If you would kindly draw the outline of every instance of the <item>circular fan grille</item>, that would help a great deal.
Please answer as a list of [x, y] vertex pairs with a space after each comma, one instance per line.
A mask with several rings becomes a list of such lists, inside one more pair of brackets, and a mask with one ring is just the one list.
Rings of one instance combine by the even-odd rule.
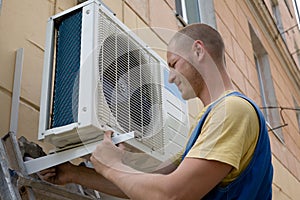
[[141, 137], [151, 136], [163, 127], [158, 127], [162, 124], [161, 101], [161, 96], [160, 87], [156, 80], [160, 79], [156, 72], [158, 68], [158, 62], [125, 35], [121, 34], [115, 34], [107, 37], [104, 41], [100, 51], [99, 59], [101, 79], [100, 81], [103, 88], [103, 94], [106, 102], [115, 120], [122, 130], [126, 132], [134, 130], [141, 134]]

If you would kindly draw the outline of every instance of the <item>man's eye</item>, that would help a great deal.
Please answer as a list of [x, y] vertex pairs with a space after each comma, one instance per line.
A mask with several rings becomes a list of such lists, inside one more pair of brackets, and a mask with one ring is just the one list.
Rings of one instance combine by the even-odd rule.
[[175, 62], [171, 64], [170, 67], [170, 68], [175, 69], [176, 62]]

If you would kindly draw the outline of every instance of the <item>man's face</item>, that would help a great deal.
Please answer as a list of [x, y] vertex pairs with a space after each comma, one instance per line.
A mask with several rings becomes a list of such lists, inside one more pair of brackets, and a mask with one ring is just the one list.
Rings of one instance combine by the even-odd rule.
[[194, 66], [193, 66], [185, 59], [181, 56], [177, 55], [177, 54], [170, 51], [168, 51], [167, 54], [167, 61], [170, 68], [169, 77], [169, 82], [171, 83], [175, 83], [181, 93], [183, 99], [187, 100], [196, 97], [197, 92], [199, 85], [199, 81], [201, 81], [200, 76], [199, 78], [200, 75]]

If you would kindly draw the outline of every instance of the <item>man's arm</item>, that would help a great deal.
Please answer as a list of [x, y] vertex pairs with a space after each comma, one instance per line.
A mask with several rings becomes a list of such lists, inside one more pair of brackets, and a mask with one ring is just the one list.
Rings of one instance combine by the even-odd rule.
[[118, 197], [124, 198], [128, 198], [120, 189], [94, 170], [94, 169], [83, 166], [76, 166], [70, 163], [65, 163], [55, 167], [44, 170], [39, 172], [39, 176], [44, 180], [54, 184], [60, 185], [64, 185], [70, 183], [74, 183], [82, 185], [88, 188], [92, 189], [111, 195]]
[[[74, 183], [85, 186], [85, 187], [118, 197], [124, 198], [128, 198], [119, 188], [94, 170], [94, 169], [83, 166], [76, 166], [68, 162], [39, 172], [40, 178], [51, 183], [59, 185], [64, 185], [70, 183]], [[173, 161], [176, 159], [172, 159], [169, 161], [167, 161], [161, 164], [153, 173], [166, 174], [170, 173], [175, 170], [178, 166]]]
[[166, 161], [161, 163], [152, 173], [165, 174], [169, 174], [173, 172], [175, 170], [176, 170], [179, 164], [177, 162], [175, 158], [172, 158]]
[[[150, 199], [187, 199], [191, 200], [196, 199], [200, 199], [218, 184], [229, 173], [232, 168], [230, 165], [216, 161], [212, 161], [196, 158], [185, 158], [176, 170], [168, 175], [160, 174], [148, 174], [137, 171], [119, 162], [117, 157], [119, 149], [110, 142], [110, 133], [106, 133], [104, 141], [99, 145], [92, 155], [91, 160], [97, 172], [101, 174], [110, 181], [116, 185], [131, 199], [141, 199], [145, 200]], [[113, 157], [116, 159], [111, 159]]]

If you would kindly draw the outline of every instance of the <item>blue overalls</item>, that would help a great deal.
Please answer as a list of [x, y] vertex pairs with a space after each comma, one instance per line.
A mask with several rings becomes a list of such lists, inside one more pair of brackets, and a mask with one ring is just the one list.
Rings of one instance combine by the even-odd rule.
[[237, 96], [242, 98], [248, 101], [255, 109], [259, 119], [259, 124], [260, 130], [258, 139], [254, 153], [252, 158], [250, 162], [246, 168], [235, 180], [225, 187], [217, 186], [211, 191], [202, 199], [207, 200], [272, 200], [272, 187], [273, 169], [271, 161], [271, 152], [269, 138], [265, 120], [263, 115], [258, 106], [250, 99], [242, 94], [238, 92], [232, 92], [210, 105], [207, 110], [203, 115], [200, 120], [197, 126], [194, 130], [187, 144], [186, 149], [183, 155], [183, 159], [192, 147], [201, 132], [202, 127], [206, 118], [213, 107], [222, 99], [229, 96]]

